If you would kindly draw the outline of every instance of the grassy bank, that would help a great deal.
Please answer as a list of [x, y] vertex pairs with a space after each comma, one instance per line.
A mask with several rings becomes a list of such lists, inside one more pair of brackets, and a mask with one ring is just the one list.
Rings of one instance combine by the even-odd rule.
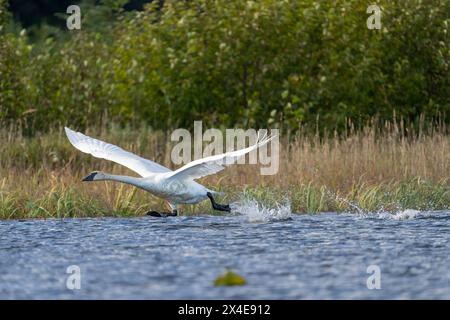
[[[354, 211], [355, 205], [364, 210], [395, 210], [405, 208], [428, 210], [437, 209], [448, 209], [450, 205], [450, 138], [444, 126], [410, 135], [407, 129], [387, 124], [383, 129], [368, 127], [358, 132], [349, 131], [341, 137], [325, 138], [298, 133], [287, 141], [287, 136], [281, 139], [279, 173], [273, 176], [260, 176], [258, 165], [240, 165], [231, 167], [220, 173], [200, 180], [207, 186], [227, 192], [221, 200], [225, 202], [241, 199], [243, 193], [269, 204], [289, 198], [293, 212]], [[1, 129], [0, 137], [0, 219], [29, 218], [108, 216], [128, 216], [141, 215], [150, 209], [161, 209], [166, 206], [163, 201], [133, 187], [112, 182], [82, 183], [81, 178], [91, 171], [98, 170], [120, 174], [135, 174], [118, 165], [83, 154], [72, 148], [61, 129], [31, 138], [24, 137], [18, 131]], [[138, 130], [107, 127], [100, 129], [90, 129], [87, 133], [174, 168], [170, 161], [170, 151], [173, 145], [167, 134], [152, 131], [144, 127]], [[196, 206], [184, 206], [181, 210], [182, 214], [213, 213], [207, 201]]]

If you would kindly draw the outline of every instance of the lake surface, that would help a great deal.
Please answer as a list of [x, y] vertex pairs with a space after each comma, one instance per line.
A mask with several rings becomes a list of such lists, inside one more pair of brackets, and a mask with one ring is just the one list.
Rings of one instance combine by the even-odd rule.
[[[151, 217], [10, 221], [0, 221], [0, 299], [256, 299], [403, 299], [407, 298], [450, 299], [450, 211], [431, 212], [403, 211], [395, 214], [379, 213], [366, 215], [325, 213], [316, 215], [292, 215], [283, 208], [273, 211], [248, 210], [242, 215], [156, 218]], [[217, 287], [213, 285], [215, 278], [224, 272], [226, 267], [245, 277], [248, 285], [237, 287]], [[80, 267], [80, 290], [71, 290], [66, 287], [68, 277], [67, 268], [73, 265]], [[367, 289], [367, 278], [377, 276], [379, 267], [381, 289]]]

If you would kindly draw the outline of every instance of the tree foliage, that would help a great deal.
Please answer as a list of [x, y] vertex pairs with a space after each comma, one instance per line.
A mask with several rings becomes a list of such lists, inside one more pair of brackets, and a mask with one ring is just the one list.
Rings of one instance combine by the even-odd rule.
[[[382, 119], [390, 119], [394, 113], [413, 122], [423, 113], [433, 118], [439, 114], [448, 122], [450, 77], [449, 72], [450, 43], [448, 38], [450, 5], [447, 0], [427, 1], [380, 1], [382, 30], [369, 30], [366, 25], [368, 1], [263, 0], [259, 1], [225, 0], [166, 1], [147, 5], [143, 11], [124, 12], [120, 10], [109, 10], [104, 21], [92, 10], [106, 10], [91, 7], [86, 17], [96, 17], [82, 23], [82, 31], [61, 30], [61, 37], [50, 37], [40, 43], [30, 43], [25, 31], [20, 34], [3, 33], [0, 48], [0, 119], [4, 122], [20, 123], [31, 132], [65, 124], [81, 127], [101, 122], [103, 117], [125, 124], [144, 122], [156, 128], [190, 127], [195, 119], [215, 126], [275, 126], [295, 130], [304, 125], [319, 126], [331, 129], [342, 128], [349, 119], [358, 124], [376, 116]], [[6, 9], [2, 0], [0, 8], [0, 20]]]

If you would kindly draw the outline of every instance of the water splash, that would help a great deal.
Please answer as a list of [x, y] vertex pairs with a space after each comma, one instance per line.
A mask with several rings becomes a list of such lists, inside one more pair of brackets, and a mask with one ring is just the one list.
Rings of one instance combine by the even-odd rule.
[[432, 213], [426, 211], [422, 211], [411, 209], [404, 209], [406, 210], [401, 210], [394, 212], [380, 211], [374, 212], [369, 214], [369, 216], [385, 220], [398, 220], [396, 221], [405, 220], [409, 220], [430, 216], [431, 214]]
[[336, 201], [339, 201], [344, 203], [354, 210], [360, 215], [365, 215], [369, 212], [360, 207], [355, 203], [348, 199], [340, 196], [334, 192], [331, 191], [327, 189], [326, 192], [328, 196], [332, 198]]
[[290, 220], [292, 215], [291, 208], [291, 203], [287, 199], [280, 203], [277, 203], [273, 206], [269, 206], [262, 204], [253, 198], [246, 197], [231, 204], [230, 204], [232, 212], [238, 213], [243, 215], [247, 218], [249, 222], [265, 222], [286, 220]]
[[354, 210], [356, 214], [362, 217], [376, 218], [386, 220], [398, 220], [396, 221], [404, 220], [408, 220], [430, 216], [430, 212], [411, 209], [404, 209], [399, 205], [397, 205], [395, 211], [387, 211], [383, 206], [376, 211], [369, 211], [362, 208], [355, 203], [350, 200], [340, 196], [330, 190], [326, 190], [328, 195], [336, 200], [344, 203]]

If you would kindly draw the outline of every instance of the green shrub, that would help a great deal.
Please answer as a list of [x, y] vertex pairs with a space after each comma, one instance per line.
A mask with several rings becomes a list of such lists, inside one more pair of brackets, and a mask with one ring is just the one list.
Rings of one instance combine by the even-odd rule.
[[[101, 122], [103, 118], [126, 124], [146, 123], [157, 129], [191, 126], [194, 120], [203, 119], [208, 125], [237, 126], [275, 126], [294, 131], [301, 125], [342, 130], [348, 118], [360, 126], [375, 115], [384, 121], [394, 114], [414, 123], [421, 113], [431, 117], [441, 116], [448, 124], [450, 87], [449, 1], [445, 0], [431, 1], [379, 1], [382, 11], [382, 30], [369, 30], [366, 25], [368, 3], [361, 1], [266, 0], [262, 1], [220, 0], [167, 1], [160, 8], [156, 0], [141, 12], [124, 12], [118, 9], [105, 10], [113, 1], [108, 1], [97, 9], [91, 5], [85, 7], [87, 20], [80, 31], [61, 30], [61, 35], [31, 45], [26, 35], [3, 34], [0, 46], [0, 122], [20, 123], [31, 133], [64, 124], [81, 127], [91, 126]], [[4, 2], [0, 2], [0, 22], [4, 23]], [[105, 21], [91, 22], [95, 19], [113, 19], [109, 28]]]

